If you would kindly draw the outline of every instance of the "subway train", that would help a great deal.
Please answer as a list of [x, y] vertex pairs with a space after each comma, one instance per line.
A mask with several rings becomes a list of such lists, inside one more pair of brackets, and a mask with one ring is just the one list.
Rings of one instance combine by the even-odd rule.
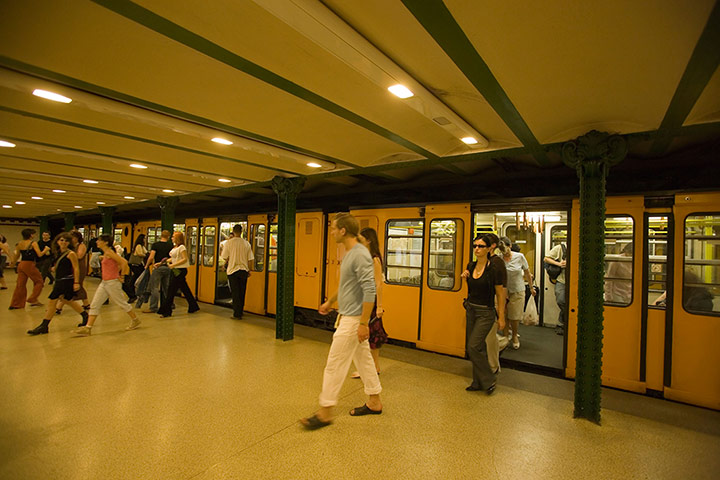
[[[385, 271], [384, 298], [384, 325], [392, 343], [464, 358], [465, 354], [465, 320], [463, 301], [467, 292], [460, 275], [472, 257], [472, 239], [482, 231], [510, 237], [527, 259], [537, 289], [538, 325], [522, 325], [520, 349], [505, 348], [501, 357], [504, 363], [573, 379], [575, 374], [578, 297], [576, 281], [578, 277], [579, 203], [577, 199], [534, 199], [500, 203], [461, 203], [400, 205], [351, 209], [362, 227], [373, 227], [378, 233]], [[605, 228], [605, 293], [602, 372], [602, 385], [720, 410], [720, 270], [720, 193], [692, 193], [657, 196], [607, 197]], [[256, 257], [248, 282], [245, 310], [260, 315], [273, 315], [276, 310], [278, 228], [274, 211], [232, 216], [189, 218], [175, 224], [174, 229], [185, 233], [191, 266], [187, 281], [201, 302], [230, 305], [227, 276], [219, 252], [233, 225], [240, 223]], [[334, 321], [317, 313], [317, 307], [336, 290], [343, 248], [328, 237], [333, 211], [297, 211], [294, 291], [297, 322], [330, 329]], [[560, 315], [552, 284], [543, 269], [543, 258], [553, 246], [563, 243], [567, 249], [565, 331], [556, 335]], [[147, 235], [148, 246], [161, 237], [159, 220], [114, 224], [114, 238], [128, 250], [140, 233]], [[98, 225], [78, 225], [88, 239], [98, 234]]]

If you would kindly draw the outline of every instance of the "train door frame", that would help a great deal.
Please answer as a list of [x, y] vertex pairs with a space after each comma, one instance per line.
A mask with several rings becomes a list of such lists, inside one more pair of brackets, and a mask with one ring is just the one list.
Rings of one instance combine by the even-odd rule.
[[[199, 267], [200, 251], [199, 247], [200, 243], [200, 223], [198, 218], [185, 219], [186, 245], [188, 253], [188, 261], [189, 263], [187, 275], [187, 283], [194, 296], [197, 298], [197, 296], [199, 277], [198, 273]], [[191, 227], [195, 229], [195, 243], [194, 252], [191, 248], [192, 244], [192, 236], [190, 232]]]
[[[268, 219], [266, 239], [266, 263], [265, 282], [266, 286], [265, 291], [265, 309], [268, 315], [276, 316], [277, 307], [277, 260], [275, 265], [276, 267], [274, 271], [271, 271], [271, 263], [270, 258], [271, 249], [276, 251], [275, 256], [277, 258], [278, 253], [278, 231], [277, 213], [271, 213], [266, 215]], [[275, 227], [275, 246], [271, 246], [272, 234], [272, 230], [273, 224]]]
[[[219, 225], [217, 217], [201, 218], [199, 233], [198, 256], [199, 260], [198, 265], [198, 283], [197, 300], [206, 303], [214, 304], [215, 296], [217, 261], [217, 243]], [[214, 227], [215, 231], [212, 249], [213, 257], [213, 264], [210, 266], [205, 265], [206, 247], [205, 242], [207, 237], [206, 228]]]
[[[228, 281], [228, 291], [229, 297], [224, 297], [224, 299], [229, 299], [230, 302], [219, 300], [219, 291], [221, 287], [219, 283], [220, 276], [227, 271], [223, 262], [221, 266], [221, 256], [220, 247], [229, 237], [224, 240], [220, 240], [221, 236], [223, 235], [222, 226], [227, 223], [234, 224], [243, 224], [243, 238], [247, 239], [249, 235], [248, 228], [247, 214], [242, 214], [238, 215], [227, 215], [218, 217], [218, 235], [216, 245], [216, 274], [215, 285], [214, 304], [224, 306], [232, 306], [231, 296], [229, 288], [229, 278]], [[232, 233], [232, 227], [235, 225], [231, 225], [230, 229], [230, 233]]]
[[264, 226], [264, 231], [262, 235], [263, 243], [262, 247], [263, 249], [262, 257], [263, 261], [263, 266], [262, 270], [257, 270], [257, 263], [253, 261], [253, 267], [248, 279], [245, 304], [245, 311], [260, 315], [267, 315], [266, 305], [267, 299], [266, 293], [267, 289], [267, 272], [268, 268], [267, 259], [268, 251], [267, 247], [268, 241], [269, 229], [268, 214], [252, 214], [247, 216], [248, 232], [248, 240], [250, 243], [253, 254], [257, 259], [257, 240], [254, 227], [260, 225]]
[[[296, 213], [295, 223], [296, 227], [296, 234], [294, 276], [294, 305], [301, 308], [316, 309], [322, 303], [324, 274], [323, 269], [325, 246], [325, 215], [320, 211], [304, 211]], [[310, 248], [302, 248], [306, 240], [310, 242]], [[307, 228], [310, 221], [310, 229]], [[305, 228], [301, 228], [304, 222]], [[311, 267], [314, 271], [310, 273]], [[313, 230], [313, 225], [317, 226]]]

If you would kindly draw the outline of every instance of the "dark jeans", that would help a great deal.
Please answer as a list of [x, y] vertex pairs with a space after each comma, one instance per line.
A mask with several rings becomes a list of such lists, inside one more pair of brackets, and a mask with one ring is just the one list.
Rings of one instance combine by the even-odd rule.
[[485, 306], [479, 306], [468, 303], [466, 309], [466, 349], [473, 366], [473, 377], [472, 386], [486, 390], [496, 383], [496, 375], [489, 366], [486, 342], [486, 338], [492, 327], [496, 317], [494, 308]]
[[167, 297], [163, 301], [162, 306], [158, 309], [157, 313], [167, 316], [172, 315], [172, 307], [173, 301], [178, 289], [182, 292], [188, 303], [188, 314], [198, 310], [199, 310], [199, 306], [186, 281], [187, 269], [179, 269], [180, 273], [176, 276], [171, 272], [172, 277]]
[[237, 318], [242, 318], [246, 293], [247, 280], [249, 275], [249, 272], [245, 270], [239, 270], [228, 276], [232, 298], [233, 312], [233, 316]]

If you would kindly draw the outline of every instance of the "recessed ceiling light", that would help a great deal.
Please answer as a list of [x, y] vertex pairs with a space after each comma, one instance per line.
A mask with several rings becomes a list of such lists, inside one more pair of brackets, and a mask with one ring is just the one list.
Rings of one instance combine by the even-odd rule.
[[19, 205], [23, 205], [27, 203], [26, 202], [20, 201], [16, 201], [15, 204]]
[[95, 203], [99, 205], [104, 205], [105, 203], [106, 202], [98, 201]]
[[170, 189], [163, 189], [163, 192], [166, 193], [175, 193], [175, 191]]
[[473, 137], [465, 137], [461, 139], [464, 143], [470, 145], [476, 144], [479, 142]]
[[223, 138], [217, 137], [216, 137], [212, 139], [213, 142], [225, 145], [231, 145], [234, 143], [230, 141]]
[[306, 164], [306, 165], [312, 168], [321, 168], [322, 166], [323, 165], [314, 162], [310, 162]]
[[75, 204], [74, 208], [79, 209], [83, 208], [82, 206], [76, 205]]
[[85, 179], [83, 181], [84, 183], [93, 184], [98, 184], [99, 182], [95, 180]]
[[57, 211], [60, 212], [63, 210], [59, 208], [58, 207]]
[[397, 84], [387, 88], [389, 91], [395, 95], [400, 98], [408, 98], [414, 95], [409, 89], [404, 86], [400, 84]]
[[140, 164], [130, 164], [129, 166], [133, 168], [140, 169], [147, 169], [148, 167], [144, 165]]
[[55, 190], [51, 190], [55, 193], [66, 193], [66, 191], [58, 189], [53, 189]]
[[35, 200], [42, 200], [43, 198], [44, 197], [35, 196], [30, 197]]
[[3, 208], [7, 208], [9, 209], [13, 207], [10, 205], [3, 205]]
[[35, 89], [33, 92], [33, 95], [44, 98], [50, 100], [62, 103], [69, 103], [73, 101], [70, 98], [51, 92], [39, 89]]
[[136, 197], [130, 196], [124, 196], [124, 199], [134, 200], [135, 198]]
[[218, 181], [224, 183], [231, 183], [231, 180], [224, 178], [219, 178]]
[[0, 147], [6, 147], [11, 148], [17, 146], [13, 143], [9, 142], [0, 140]]

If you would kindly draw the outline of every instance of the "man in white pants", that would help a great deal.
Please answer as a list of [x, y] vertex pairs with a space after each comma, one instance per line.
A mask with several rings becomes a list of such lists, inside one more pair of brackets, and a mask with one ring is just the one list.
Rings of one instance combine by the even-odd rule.
[[380, 400], [381, 385], [377, 373], [368, 342], [369, 332], [368, 324], [373, 307], [376, 293], [374, 279], [373, 261], [367, 249], [357, 241], [359, 226], [357, 219], [348, 213], [339, 213], [332, 221], [330, 232], [335, 241], [344, 245], [346, 253], [342, 260], [338, 292], [319, 307], [320, 314], [328, 314], [334, 301], [338, 301], [338, 318], [323, 377], [323, 387], [319, 399], [320, 408], [316, 414], [310, 417], [301, 419], [301, 423], [308, 429], [313, 430], [329, 425], [333, 418], [333, 408], [337, 403], [338, 396], [352, 361], [357, 366], [365, 391], [369, 398], [365, 404], [350, 411], [350, 416], [376, 415], [382, 413], [382, 404]]

